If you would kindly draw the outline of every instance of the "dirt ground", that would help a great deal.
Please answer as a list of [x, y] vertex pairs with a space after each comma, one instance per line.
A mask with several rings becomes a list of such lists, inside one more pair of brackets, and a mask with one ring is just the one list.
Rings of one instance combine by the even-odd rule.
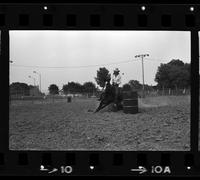
[[67, 103], [67, 100], [49, 100], [30, 102], [32, 101], [19, 101], [11, 102], [10, 108], [9, 119], [10, 126], [9, 133], [9, 145], [11, 150], [88, 150], [135, 151], [186, 151], [190, 150], [190, 96], [172, 96], [170, 97], [164, 96], [162, 97], [151, 97], [143, 99], [139, 99], [139, 114], [124, 114], [123, 111], [115, 112], [110, 112], [108, 107], [97, 113], [92, 112], [97, 107], [99, 102], [95, 99], [72, 99], [72, 103]]

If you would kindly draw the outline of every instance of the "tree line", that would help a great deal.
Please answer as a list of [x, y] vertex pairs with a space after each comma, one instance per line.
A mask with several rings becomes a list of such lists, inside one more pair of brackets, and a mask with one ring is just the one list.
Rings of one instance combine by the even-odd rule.
[[[190, 86], [190, 76], [191, 66], [189, 63], [185, 63], [182, 61], [178, 59], [172, 59], [170, 62], [166, 63], [161, 63], [157, 70], [154, 81], [158, 84], [155, 86], [144, 84], [144, 89], [147, 90], [163, 89], [165, 88], [176, 89], [189, 88]], [[103, 88], [105, 87], [105, 83], [109, 78], [110, 80], [111, 75], [108, 70], [104, 67], [99, 69], [97, 72], [97, 76], [95, 79], [98, 85]], [[137, 90], [142, 90], [143, 86], [138, 80], [131, 80], [122, 86], [123, 90], [134, 90], [139, 91]]]
[[[144, 85], [145, 90], [151, 90], [167, 88], [173, 89], [190, 88], [190, 80], [191, 66], [189, 63], [185, 63], [182, 61], [178, 59], [172, 59], [170, 62], [166, 63], [161, 63], [157, 70], [156, 74], [155, 75], [155, 79], [154, 79], [157, 84], [156, 86], [152, 86], [147, 84]], [[104, 68], [106, 67], [102, 67], [97, 70], [97, 72], [96, 76], [94, 79], [96, 83], [96, 84], [92, 82], [86, 82], [82, 84], [73, 81], [63, 85], [62, 90], [64, 94], [75, 93], [94, 93], [102, 91], [105, 86], [107, 81], [111, 78], [111, 74], [108, 69]], [[25, 95], [29, 95], [30, 89], [31, 89], [35, 86], [28, 85], [25, 83], [15, 82], [17, 83], [12, 83], [10, 86], [11, 94], [15, 92], [23, 93]], [[137, 91], [142, 90], [143, 86], [138, 80], [131, 80], [122, 86], [123, 90], [135, 90]], [[59, 94], [59, 87], [55, 84], [51, 84], [48, 88], [49, 94]], [[99, 87], [103, 88], [100, 91]]]
[[155, 80], [157, 83], [158, 88], [167, 88], [174, 89], [189, 88], [190, 86], [190, 80], [191, 68], [191, 64], [182, 62], [181, 60], [173, 60], [166, 64], [161, 64], [158, 68], [155, 78]]
[[[79, 82], [75, 82], [71, 81], [73, 82], [68, 82], [67, 84], [63, 85], [63, 86], [61, 90], [62, 90], [64, 94], [71, 94], [82, 93], [80, 94], [85, 93], [96, 93], [98, 89], [94, 83], [92, 82], [86, 82], [82, 84], [78, 83]], [[50, 94], [54, 95], [59, 94], [59, 88], [56, 84], [52, 84], [48, 87], [49, 93]]]
[[11, 84], [10, 85], [9, 87], [10, 95], [17, 95], [30, 96], [32, 91], [36, 92], [38, 96], [39, 95], [43, 95], [43, 93], [41, 93], [38, 87], [38, 86], [29, 85], [25, 83], [17, 82], [15, 82]]

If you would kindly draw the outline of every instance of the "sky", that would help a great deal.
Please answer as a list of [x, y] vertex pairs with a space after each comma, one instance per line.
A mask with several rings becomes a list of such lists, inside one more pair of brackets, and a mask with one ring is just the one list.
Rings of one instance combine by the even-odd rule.
[[139, 80], [142, 84], [142, 65], [141, 58], [135, 58], [136, 55], [143, 54], [149, 54], [149, 57], [144, 57], [144, 78], [145, 84], [156, 85], [154, 78], [160, 63], [167, 63], [173, 59], [179, 59], [186, 63], [190, 63], [191, 59], [190, 38], [190, 32], [182, 31], [99, 31], [28, 31], [23, 31], [10, 31], [10, 58], [13, 62], [10, 66], [10, 83], [15, 82], [22, 82], [33, 85], [33, 79], [28, 77], [30, 76], [36, 79], [36, 84], [39, 84], [39, 75], [32, 73], [35, 71], [41, 74], [42, 88], [42, 92], [47, 92], [50, 84], [56, 84], [61, 89], [63, 85], [71, 81], [78, 82], [82, 84], [87, 81], [91, 81], [95, 83], [94, 77], [96, 77], [97, 71], [100, 67], [105, 67], [112, 73], [115, 68], [119, 68], [122, 75], [122, 84], [128, 83], [129, 80]]

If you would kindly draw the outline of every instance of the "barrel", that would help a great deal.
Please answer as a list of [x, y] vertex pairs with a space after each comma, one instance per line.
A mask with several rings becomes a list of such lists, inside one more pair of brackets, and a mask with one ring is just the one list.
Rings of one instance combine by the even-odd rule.
[[70, 103], [72, 99], [71, 96], [68, 96], [67, 98], [67, 102]]
[[123, 94], [123, 112], [126, 113], [130, 114], [134, 114], [138, 113], [138, 96], [137, 91], [124, 91]]

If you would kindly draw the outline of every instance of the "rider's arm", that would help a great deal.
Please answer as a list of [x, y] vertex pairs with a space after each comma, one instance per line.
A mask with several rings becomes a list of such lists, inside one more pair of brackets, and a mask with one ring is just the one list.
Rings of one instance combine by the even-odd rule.
[[112, 84], [115, 82], [114, 75], [112, 75]]
[[117, 78], [117, 83], [118, 85], [121, 84], [121, 76], [119, 74]]

